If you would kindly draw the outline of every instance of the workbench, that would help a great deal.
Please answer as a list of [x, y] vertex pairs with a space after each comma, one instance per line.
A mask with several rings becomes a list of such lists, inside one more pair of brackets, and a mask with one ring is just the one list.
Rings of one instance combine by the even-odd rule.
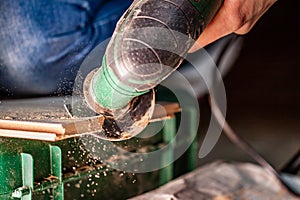
[[[73, 122], [64, 109], [64, 104], [70, 103], [71, 99], [64, 97], [53, 97], [49, 98], [42, 98], [15, 100], [3, 100], [0, 104], [0, 119], [2, 123], [0, 130], [0, 172], [0, 200], [19, 199], [25, 200], [38, 199], [70, 200], [75, 199], [122, 199], [134, 196], [153, 189], [173, 179], [175, 175], [194, 169], [196, 165], [197, 153], [196, 140], [185, 154], [184, 160], [180, 159], [164, 168], [145, 173], [130, 173], [114, 169], [113, 165], [128, 163], [138, 166], [143, 166], [143, 160], [139, 158], [108, 154], [105, 148], [105, 142], [88, 134], [84, 136], [78, 135], [64, 135], [63, 132], [52, 131], [53, 124], [62, 131], [65, 127], [60, 124]], [[177, 120], [181, 114], [175, 112], [167, 116], [151, 121], [152, 127], [163, 127], [154, 137], [134, 138], [121, 142], [115, 142], [116, 145], [133, 152], [149, 152], [168, 144], [176, 134], [177, 126]], [[172, 159], [174, 149], [159, 156], [158, 162], [165, 162]], [[36, 128], [43, 128], [44, 132], [37, 130], [21, 130], [27, 128], [36, 127], [36, 123], [42, 123]], [[195, 135], [196, 130], [186, 128], [186, 136]], [[90, 149], [85, 148], [90, 144], [94, 145]], [[147, 127], [141, 134], [147, 134]], [[191, 109], [191, 122], [194, 117]], [[95, 146], [98, 154], [93, 153]], [[26, 124], [28, 121], [34, 124]], [[50, 129], [44, 129], [49, 125]]]

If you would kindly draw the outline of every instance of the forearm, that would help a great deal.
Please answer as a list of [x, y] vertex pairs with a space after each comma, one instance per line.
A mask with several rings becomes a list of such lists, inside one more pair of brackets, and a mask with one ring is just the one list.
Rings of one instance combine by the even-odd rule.
[[232, 33], [240, 34], [244, 34], [248, 33], [259, 19], [277, 0], [225, 0], [222, 6], [217, 14], [206, 28], [198, 39], [196, 45], [193, 46], [190, 51], [191, 52], [198, 50], [200, 48], [205, 46], [222, 37]]

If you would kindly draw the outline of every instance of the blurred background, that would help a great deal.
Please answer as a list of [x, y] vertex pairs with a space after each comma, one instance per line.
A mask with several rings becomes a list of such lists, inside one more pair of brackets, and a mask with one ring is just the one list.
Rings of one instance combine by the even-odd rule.
[[[300, 17], [298, 13], [299, 1], [278, 1], [273, 6], [258, 22], [254, 28], [244, 37], [244, 43], [241, 52], [230, 73], [224, 78], [228, 102], [227, 109], [227, 119], [234, 130], [251, 144], [269, 161], [276, 167], [280, 168], [300, 147], [300, 66]], [[206, 158], [200, 160], [200, 164], [217, 159], [224, 159], [233, 160], [250, 161], [251, 159], [234, 146], [223, 135], [213, 150]], [[202, 103], [202, 110], [205, 110], [205, 103]], [[206, 128], [202, 126], [202, 131]]]

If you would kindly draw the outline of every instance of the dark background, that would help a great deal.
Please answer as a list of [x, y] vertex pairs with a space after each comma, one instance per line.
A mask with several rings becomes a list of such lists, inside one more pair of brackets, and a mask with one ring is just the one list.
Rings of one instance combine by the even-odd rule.
[[[240, 55], [231, 71], [225, 78], [225, 84], [227, 95], [228, 107], [227, 118], [229, 122], [236, 131], [249, 142], [274, 165], [279, 168], [286, 162], [293, 153], [300, 149], [300, 50], [300, 26], [299, 5], [299, 1], [286, 1], [282, 0], [275, 3], [270, 9], [258, 22], [255, 26], [244, 38], [244, 45]], [[215, 159], [246, 160], [251, 160], [222, 136], [216, 147], [209, 156], [203, 159], [199, 162], [206, 162]]]
[[256, 109], [285, 111], [288, 110], [289, 112], [299, 107], [300, 103], [300, 96], [299, 92], [300, 86], [299, 77], [300, 67], [299, 69], [300, 59], [300, 28], [299, 3], [290, 1], [278, 1], [271, 8], [260, 20], [252, 30], [245, 38], [244, 46], [240, 56], [234, 68], [227, 78], [226, 81], [227, 90], [230, 104], [244, 106], [248, 104]]

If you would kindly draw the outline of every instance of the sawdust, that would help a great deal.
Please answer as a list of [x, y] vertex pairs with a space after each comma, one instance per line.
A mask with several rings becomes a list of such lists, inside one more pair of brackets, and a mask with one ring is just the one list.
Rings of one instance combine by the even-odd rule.
[[59, 121], [66, 120], [70, 119], [70, 118], [67, 113], [59, 112], [36, 112], [24, 112], [20, 111], [22, 112], [10, 112], [0, 113], [0, 119], [7, 120], [29, 121]]
[[106, 139], [113, 140], [121, 140], [128, 139], [136, 135], [142, 131], [146, 127], [148, 123], [154, 108], [154, 91], [152, 90], [147, 93], [134, 98], [129, 104], [129, 106], [124, 109], [119, 109], [121, 110], [115, 112], [113, 116], [104, 113], [105, 119], [103, 124], [103, 128]]
[[65, 102], [62, 98], [39, 98], [35, 99], [11, 100], [1, 101], [0, 106], [0, 119], [5, 120], [31, 121], [63, 121], [71, 119], [66, 111], [63, 106]]

